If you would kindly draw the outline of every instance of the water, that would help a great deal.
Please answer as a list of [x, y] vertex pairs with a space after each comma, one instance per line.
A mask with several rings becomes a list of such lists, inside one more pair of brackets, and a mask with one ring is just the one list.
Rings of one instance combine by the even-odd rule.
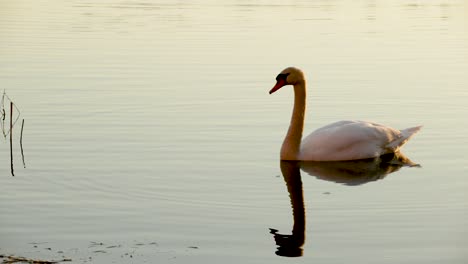
[[[0, 74], [1, 86], [22, 113], [13, 130], [14, 178], [10, 171], [9, 135], [0, 144], [0, 253], [43, 259], [71, 258], [74, 263], [268, 263], [298, 262], [303, 263], [467, 263], [467, 191], [468, 95], [468, 44], [467, 1], [290, 1], [187, 1], [98, 1], [2, 1], [0, 11]], [[377, 121], [400, 129], [423, 123], [424, 129], [404, 147], [405, 155], [423, 167], [400, 168], [388, 175], [367, 177], [358, 185], [322, 176], [314, 177], [291, 166], [292, 183], [288, 174], [282, 175], [278, 158], [279, 149], [289, 122], [293, 89], [284, 89], [272, 95], [267, 95], [277, 73], [290, 64], [302, 68], [308, 76], [309, 91], [306, 132], [343, 118]], [[277, 256], [286, 246], [303, 257], [291, 259]], [[19, 145], [20, 122], [25, 118], [23, 137], [24, 169]], [[304, 239], [303, 249], [294, 248], [294, 243], [299, 244]], [[278, 249], [280, 239], [290, 241]]]

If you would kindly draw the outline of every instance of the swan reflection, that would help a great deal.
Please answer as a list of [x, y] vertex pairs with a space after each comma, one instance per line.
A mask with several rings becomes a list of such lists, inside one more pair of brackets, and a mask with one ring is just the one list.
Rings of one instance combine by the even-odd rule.
[[280, 166], [282, 174], [285, 180], [291, 203], [293, 216], [293, 226], [291, 234], [282, 234], [276, 229], [270, 228], [270, 232], [273, 236], [277, 247], [276, 254], [280, 256], [295, 257], [303, 256], [303, 246], [305, 242], [306, 219], [302, 183], [300, 170], [301, 170], [320, 179], [347, 185], [358, 185], [385, 178], [388, 175], [399, 170], [402, 166], [419, 166], [400, 153], [394, 153], [381, 156], [377, 158], [351, 161], [320, 162], [304, 161], [281, 161]]
[[304, 204], [302, 183], [300, 171], [300, 163], [297, 161], [281, 161], [280, 164], [282, 174], [286, 183], [290, 198], [293, 216], [293, 227], [292, 234], [282, 234], [278, 233], [278, 230], [270, 228], [270, 233], [274, 235], [275, 242], [278, 247], [275, 253], [280, 256], [286, 256], [293, 257], [302, 256], [303, 252], [302, 247], [305, 241], [305, 211]]
[[402, 166], [417, 167], [420, 165], [413, 162], [407, 157], [401, 153], [391, 153], [375, 158], [358, 160], [344, 161], [334, 161], [324, 162], [304, 161], [300, 162], [300, 168], [305, 172], [320, 179], [348, 185], [358, 185], [382, 179], [391, 173], [398, 171]]

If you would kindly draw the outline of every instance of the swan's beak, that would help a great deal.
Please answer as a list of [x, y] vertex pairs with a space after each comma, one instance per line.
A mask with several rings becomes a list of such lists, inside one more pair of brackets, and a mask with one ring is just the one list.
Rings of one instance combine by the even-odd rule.
[[279, 80], [278, 80], [276, 84], [269, 92], [269, 94], [271, 94], [278, 90], [282, 87], [286, 85], [286, 81], [281, 79]]

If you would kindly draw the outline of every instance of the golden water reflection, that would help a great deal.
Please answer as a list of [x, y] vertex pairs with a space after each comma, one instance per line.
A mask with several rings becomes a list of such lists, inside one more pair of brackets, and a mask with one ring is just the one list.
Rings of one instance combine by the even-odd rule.
[[280, 256], [293, 257], [298, 257], [303, 255], [303, 246], [305, 242], [306, 219], [301, 174], [301, 170], [322, 180], [353, 186], [367, 183], [385, 178], [388, 175], [399, 170], [402, 166], [417, 167], [420, 165], [414, 163], [401, 153], [394, 153], [381, 156], [377, 158], [351, 161], [317, 162], [309, 161], [281, 161], [280, 166], [282, 174], [285, 180], [291, 203], [293, 218], [293, 226], [291, 234], [282, 234], [276, 229], [270, 228], [270, 232], [273, 236], [277, 247], [276, 254]]

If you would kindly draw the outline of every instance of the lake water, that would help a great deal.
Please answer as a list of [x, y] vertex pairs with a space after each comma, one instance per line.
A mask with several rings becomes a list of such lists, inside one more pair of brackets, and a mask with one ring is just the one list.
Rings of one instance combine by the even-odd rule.
[[[14, 117], [20, 112], [12, 137], [14, 178], [11, 174], [9, 134], [0, 143], [0, 254], [52, 260], [68, 258], [77, 263], [468, 263], [468, 161], [468, 3], [464, 1], [246, 1], [129, 1], [121, 0], [83, 1], [1, 1], [0, 16], [0, 87], [15, 104]], [[309, 88], [305, 133], [331, 122], [344, 119], [371, 120], [401, 129], [421, 124], [425, 127], [403, 148], [406, 156], [422, 167], [402, 167], [370, 163], [357, 170], [360, 178], [348, 178], [339, 167], [311, 168], [322, 173], [312, 176], [298, 168], [305, 164], [279, 163], [279, 149], [288, 126], [292, 105], [292, 89], [285, 88], [272, 95], [268, 94], [278, 73], [287, 66], [301, 67], [307, 75]], [[21, 156], [20, 131], [24, 119], [22, 144], [25, 168]], [[8, 131], [9, 108], [7, 104], [5, 126]]]

